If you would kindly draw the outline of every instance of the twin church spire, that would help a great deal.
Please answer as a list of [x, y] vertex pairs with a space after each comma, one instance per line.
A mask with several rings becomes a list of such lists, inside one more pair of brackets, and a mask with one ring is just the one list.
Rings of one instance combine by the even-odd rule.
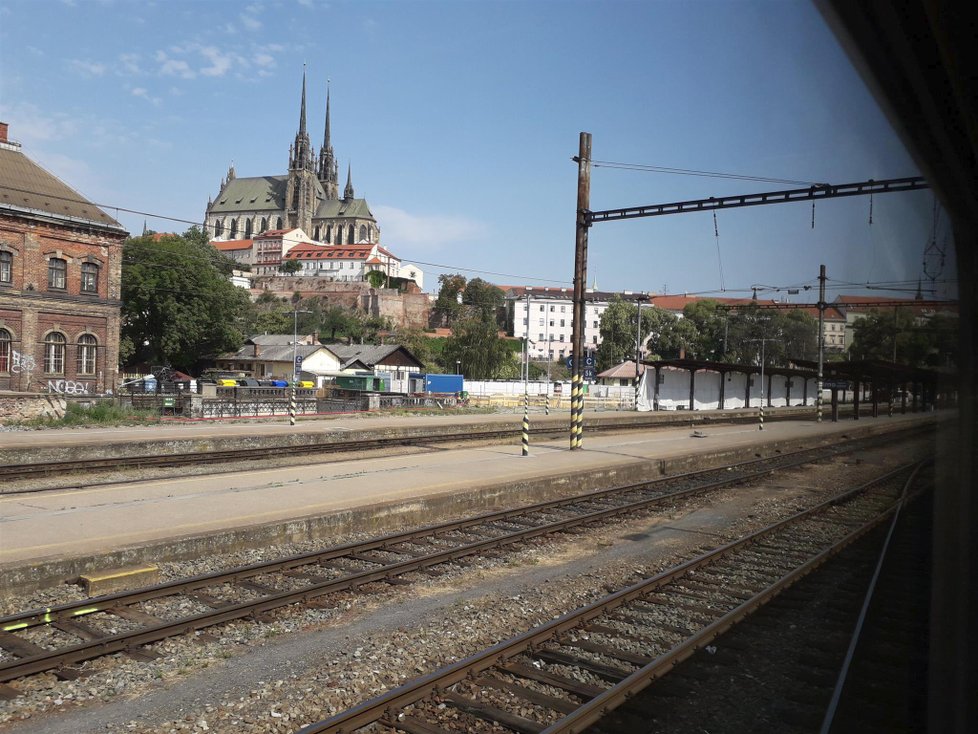
[[[290, 152], [289, 173], [301, 171], [314, 171], [329, 201], [339, 199], [338, 173], [338, 164], [331, 141], [330, 126], [330, 90], [327, 84], [327, 93], [323, 144], [317, 162], [307, 130], [306, 99], [306, 74], [304, 68], [302, 84], [299, 128]], [[343, 199], [354, 199], [354, 193], [351, 176], [351, 169], [348, 169], [348, 176]]]

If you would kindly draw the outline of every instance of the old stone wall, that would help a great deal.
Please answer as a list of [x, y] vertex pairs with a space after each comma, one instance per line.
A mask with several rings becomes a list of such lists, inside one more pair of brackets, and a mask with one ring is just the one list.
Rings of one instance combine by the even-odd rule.
[[427, 329], [430, 310], [430, 301], [427, 295], [416, 288], [403, 292], [394, 289], [376, 288], [366, 281], [335, 281], [325, 278], [305, 276], [276, 276], [261, 276], [254, 280], [252, 292], [255, 297], [265, 291], [287, 298], [297, 291], [304, 298], [323, 298], [330, 304], [358, 310], [368, 314], [388, 317], [399, 327]]
[[40, 417], [46, 417], [59, 418], [64, 416], [66, 408], [66, 400], [63, 396], [55, 394], [29, 394], [0, 391], [0, 424], [10, 423]]

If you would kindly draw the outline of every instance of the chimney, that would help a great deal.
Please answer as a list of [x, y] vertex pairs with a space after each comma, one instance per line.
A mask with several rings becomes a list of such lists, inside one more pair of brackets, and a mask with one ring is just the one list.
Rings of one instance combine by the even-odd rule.
[[8, 123], [4, 122], [0, 122], [0, 143], [8, 143]]

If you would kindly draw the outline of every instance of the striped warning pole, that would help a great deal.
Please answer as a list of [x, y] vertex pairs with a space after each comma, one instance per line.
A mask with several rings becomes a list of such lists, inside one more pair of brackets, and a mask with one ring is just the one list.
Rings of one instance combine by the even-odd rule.
[[529, 423], [528, 410], [529, 402], [527, 392], [524, 395], [524, 411], [522, 425], [522, 456], [527, 457], [529, 454]]
[[573, 451], [577, 446], [577, 428], [576, 417], [577, 403], [579, 391], [579, 376], [576, 374], [572, 374], [571, 385], [571, 405], [570, 428], [570, 447]]
[[545, 395], [545, 415], [549, 416], [550, 409], [549, 394], [549, 383]]
[[296, 422], [296, 392], [295, 381], [293, 380], [290, 393], [289, 410], [289, 418], [290, 426], [295, 426]]
[[764, 430], [764, 413], [763, 396], [762, 399], [759, 411], [759, 430]]

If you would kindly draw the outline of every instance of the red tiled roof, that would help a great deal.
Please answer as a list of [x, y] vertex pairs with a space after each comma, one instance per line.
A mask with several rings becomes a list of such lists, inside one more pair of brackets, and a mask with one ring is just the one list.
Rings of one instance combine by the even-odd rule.
[[218, 250], [223, 251], [246, 249], [250, 249], [253, 244], [253, 240], [247, 239], [245, 240], [213, 241], [210, 244]]

